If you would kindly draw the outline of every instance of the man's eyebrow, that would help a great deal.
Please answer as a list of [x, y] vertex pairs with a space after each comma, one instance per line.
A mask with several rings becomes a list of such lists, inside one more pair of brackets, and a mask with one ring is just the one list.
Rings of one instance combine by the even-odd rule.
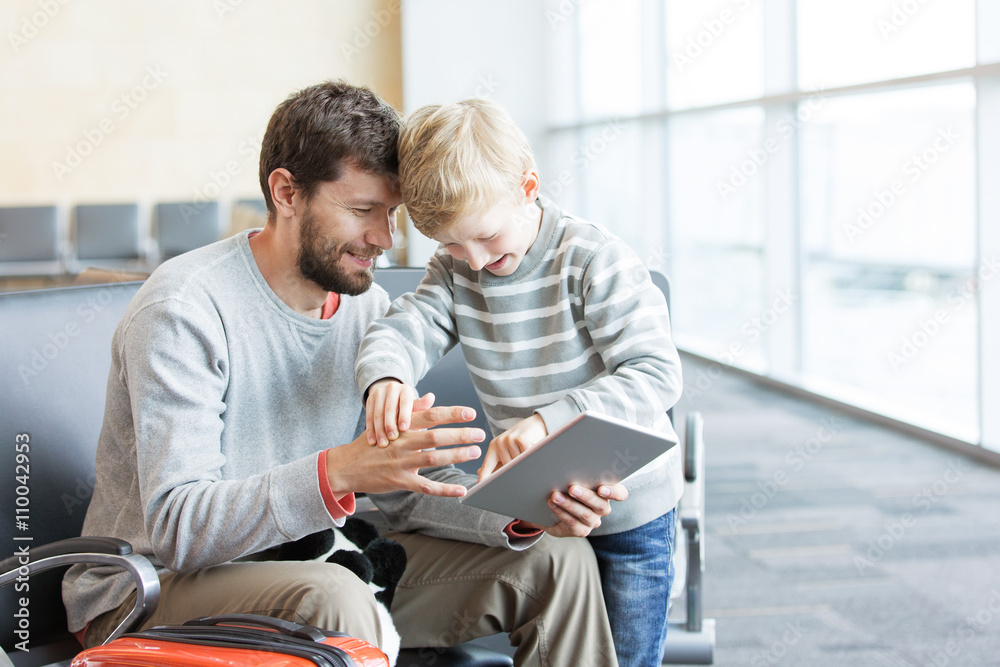
[[365, 199], [363, 200], [354, 200], [346, 201], [344, 205], [354, 208], [365, 208], [380, 207], [393, 208], [382, 201], [370, 199]]

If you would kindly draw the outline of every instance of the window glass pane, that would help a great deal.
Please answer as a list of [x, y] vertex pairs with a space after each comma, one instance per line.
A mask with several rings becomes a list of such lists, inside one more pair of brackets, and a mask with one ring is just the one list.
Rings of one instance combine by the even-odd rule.
[[547, 57], [545, 77], [546, 85], [546, 106], [549, 124], [555, 126], [563, 125], [577, 122], [579, 118], [578, 79], [578, 36], [577, 24], [573, 17], [575, 12], [571, 6], [560, 7], [557, 1], [547, 0], [546, 18], [547, 28], [543, 34], [546, 41], [545, 53]]
[[825, 88], [969, 67], [975, 65], [975, 0], [951, 0], [947, 2], [928, 2], [921, 0], [842, 0], [833, 3], [819, 0], [800, 0], [797, 4], [799, 68], [799, 85], [805, 89]]
[[639, 0], [618, 0], [614, 2], [602, 2], [587, 0], [581, 4], [579, 12], [580, 30], [580, 98], [583, 116], [590, 118], [639, 113], [642, 109], [641, 9]]
[[849, 400], [961, 437], [974, 437], [977, 426], [976, 303], [966, 287], [976, 262], [974, 115], [975, 95], [971, 82], [829, 99], [801, 126], [801, 206], [805, 257], [803, 276], [803, 364], [806, 377]]
[[760, 97], [763, 93], [763, 3], [750, 0], [704, 0], [697, 2], [686, 0], [667, 0], [665, 13], [667, 61], [666, 71], [668, 107], [683, 108]]
[[547, 141], [547, 158], [540, 166], [541, 194], [569, 212], [583, 215], [579, 194], [580, 188], [580, 175], [573, 158], [583, 148], [582, 131], [577, 129], [559, 131], [551, 134]]
[[722, 357], [741, 366], [763, 368], [764, 358], [760, 335], [754, 335], [746, 326], [760, 316], [764, 289], [762, 206], [764, 180], [762, 171], [747, 157], [763, 143], [764, 110], [755, 107], [673, 118], [668, 128], [668, 201], [672, 246], [674, 327], [679, 343], [691, 349]]
[[639, 253], [645, 263], [649, 263], [648, 254], [655, 249], [650, 234], [659, 236], [659, 230], [649, 229], [643, 214], [645, 184], [641, 170], [642, 125], [638, 122], [626, 123], [619, 121], [586, 128], [582, 133], [582, 143], [575, 152], [572, 161], [580, 175], [582, 207], [580, 215], [589, 220], [600, 224], [627, 242]]
[[662, 189], [661, 172], [652, 163], [663, 160], [664, 141], [661, 121], [609, 121], [604, 123], [572, 131], [559, 131], [550, 137], [549, 167], [541, 175], [541, 194], [554, 201], [569, 212], [601, 225], [627, 242], [639, 255], [648, 268], [668, 273], [666, 228], [654, 189]]

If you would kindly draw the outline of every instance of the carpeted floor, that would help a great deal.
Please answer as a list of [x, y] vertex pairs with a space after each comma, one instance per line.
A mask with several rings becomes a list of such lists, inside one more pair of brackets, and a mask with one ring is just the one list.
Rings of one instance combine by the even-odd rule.
[[714, 377], [703, 392], [687, 392], [676, 410], [678, 425], [689, 410], [701, 410], [705, 420], [707, 517], [706, 529], [705, 616], [717, 619], [716, 665], [875, 666], [961, 666], [1000, 665], [1000, 471], [907, 436], [762, 387], [734, 373], [708, 374], [705, 364], [685, 356], [685, 382], [690, 386], [699, 376]]

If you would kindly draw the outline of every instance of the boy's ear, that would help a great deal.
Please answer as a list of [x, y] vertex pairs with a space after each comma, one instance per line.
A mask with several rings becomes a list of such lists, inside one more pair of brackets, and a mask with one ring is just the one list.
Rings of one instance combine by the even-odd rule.
[[522, 186], [524, 193], [525, 203], [533, 203], [538, 197], [540, 189], [540, 181], [538, 173], [536, 169], [531, 169], [524, 172], [522, 179]]

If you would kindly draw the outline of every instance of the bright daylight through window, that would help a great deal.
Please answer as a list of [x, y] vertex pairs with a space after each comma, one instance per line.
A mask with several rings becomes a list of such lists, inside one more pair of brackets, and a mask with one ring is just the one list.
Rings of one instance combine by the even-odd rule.
[[713, 0], [705, 2], [629, 0], [611, 3], [582, 0], [571, 18], [556, 27], [551, 42], [552, 100], [543, 165], [550, 196], [584, 216], [607, 223], [634, 246], [649, 267], [668, 273], [673, 284], [673, 325], [680, 348], [954, 438], [999, 448], [1000, 427], [982, 407], [1000, 400], [999, 369], [986, 340], [998, 340], [998, 258], [997, 205], [981, 186], [987, 174], [1000, 172], [998, 137], [983, 121], [1000, 113], [1000, 54], [982, 34], [1000, 34], [1000, 13], [986, 0], [937, 3], [920, 0]]

